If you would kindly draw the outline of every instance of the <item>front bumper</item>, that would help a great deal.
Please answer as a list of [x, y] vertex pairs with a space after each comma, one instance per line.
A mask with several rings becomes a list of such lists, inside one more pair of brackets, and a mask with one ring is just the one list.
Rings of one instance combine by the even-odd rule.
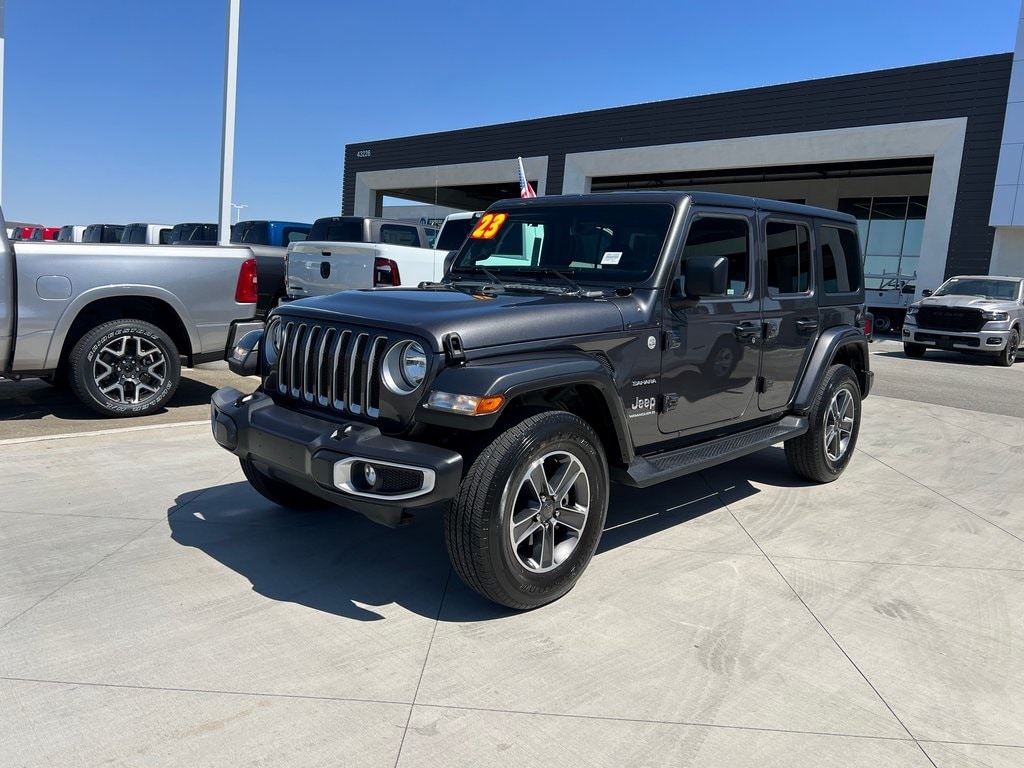
[[969, 352], [1000, 352], [1005, 348], [1011, 332], [1010, 328], [986, 329], [974, 332], [962, 332], [947, 330], [921, 329], [911, 322], [905, 322], [902, 331], [902, 342], [917, 344], [942, 349]]
[[211, 426], [214, 438], [222, 447], [240, 457], [250, 459], [265, 474], [338, 505], [358, 512], [379, 523], [395, 527], [408, 517], [408, 510], [422, 508], [450, 500], [457, 494], [462, 474], [462, 456], [456, 452], [425, 444], [385, 436], [375, 427], [355, 422], [336, 422], [307, 415], [279, 406], [265, 392], [246, 394], [227, 386], [215, 392], [211, 401]]

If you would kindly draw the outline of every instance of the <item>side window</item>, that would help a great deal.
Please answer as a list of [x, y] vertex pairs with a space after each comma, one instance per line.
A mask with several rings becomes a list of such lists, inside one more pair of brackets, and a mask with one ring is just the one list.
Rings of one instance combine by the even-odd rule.
[[750, 283], [750, 231], [746, 219], [702, 215], [692, 221], [682, 255], [682, 263], [694, 256], [725, 256], [729, 262], [728, 286], [726, 292], [728, 296], [741, 296], [747, 294]]
[[856, 234], [850, 230], [827, 226], [822, 226], [819, 234], [821, 253], [823, 287], [826, 294], [840, 294], [860, 291], [861, 286], [861, 266]]
[[802, 224], [770, 220], [766, 224], [766, 261], [767, 289], [770, 296], [785, 294], [794, 294], [807, 293], [810, 287], [810, 240], [808, 227]]
[[385, 224], [381, 226], [381, 243], [409, 246], [419, 246], [419, 237], [416, 229], [412, 227]]
[[286, 244], [298, 241], [303, 241], [307, 238], [307, 234], [305, 231], [293, 228], [284, 228], [284, 239]]

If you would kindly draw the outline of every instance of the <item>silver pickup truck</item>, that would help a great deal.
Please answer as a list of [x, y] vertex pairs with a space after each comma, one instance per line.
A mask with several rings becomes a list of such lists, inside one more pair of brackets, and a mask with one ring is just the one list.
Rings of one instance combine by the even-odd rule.
[[924, 291], [925, 298], [909, 307], [902, 330], [905, 355], [918, 359], [930, 348], [958, 351], [967, 354], [987, 355], [1000, 366], [1012, 366], [1016, 359], [1024, 325], [1024, 278], [1005, 276], [967, 276], [950, 277], [934, 292]]
[[14, 247], [0, 226], [0, 379], [43, 378], [58, 386], [68, 385], [85, 405], [108, 417], [142, 416], [162, 408], [174, 394], [180, 379], [181, 367], [223, 359], [238, 337], [263, 325], [255, 319], [257, 293], [256, 263], [248, 247], [134, 245], [93, 243], [19, 243]]

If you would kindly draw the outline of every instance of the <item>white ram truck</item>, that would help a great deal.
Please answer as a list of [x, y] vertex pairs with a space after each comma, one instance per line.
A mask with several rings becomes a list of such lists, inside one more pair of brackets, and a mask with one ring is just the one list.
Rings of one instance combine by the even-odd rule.
[[85, 405], [108, 417], [140, 416], [159, 410], [171, 399], [180, 381], [181, 367], [223, 359], [240, 336], [263, 325], [254, 319], [257, 299], [256, 261], [248, 247], [131, 245], [99, 243], [11, 243], [4, 230], [0, 237], [0, 379], [42, 378], [58, 386], [68, 385]]
[[403, 221], [369, 217], [337, 216], [316, 219], [306, 241], [292, 243], [288, 249], [285, 266], [286, 301], [313, 296], [325, 295], [348, 289], [417, 284], [421, 282], [439, 280], [444, 272], [446, 252], [432, 248], [436, 230], [428, 226]]

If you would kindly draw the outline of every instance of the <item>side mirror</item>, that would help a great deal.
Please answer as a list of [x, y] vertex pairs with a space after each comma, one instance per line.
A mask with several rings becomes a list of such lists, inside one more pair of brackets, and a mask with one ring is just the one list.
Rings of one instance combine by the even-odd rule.
[[671, 287], [669, 306], [676, 311], [693, 305], [695, 300], [701, 297], [725, 296], [727, 291], [729, 263], [725, 256], [694, 256], [686, 260], [683, 276], [676, 278]]
[[922, 297], [928, 297], [932, 295], [933, 291], [930, 289], [923, 289], [922, 292]]
[[227, 358], [229, 369], [234, 373], [241, 376], [248, 376], [257, 375], [259, 359], [259, 344], [264, 332], [260, 330], [253, 330], [242, 336], [231, 351]]
[[690, 297], [725, 296], [727, 288], [729, 263], [727, 258], [723, 256], [695, 256], [687, 259], [684, 270], [685, 280], [685, 294]]

